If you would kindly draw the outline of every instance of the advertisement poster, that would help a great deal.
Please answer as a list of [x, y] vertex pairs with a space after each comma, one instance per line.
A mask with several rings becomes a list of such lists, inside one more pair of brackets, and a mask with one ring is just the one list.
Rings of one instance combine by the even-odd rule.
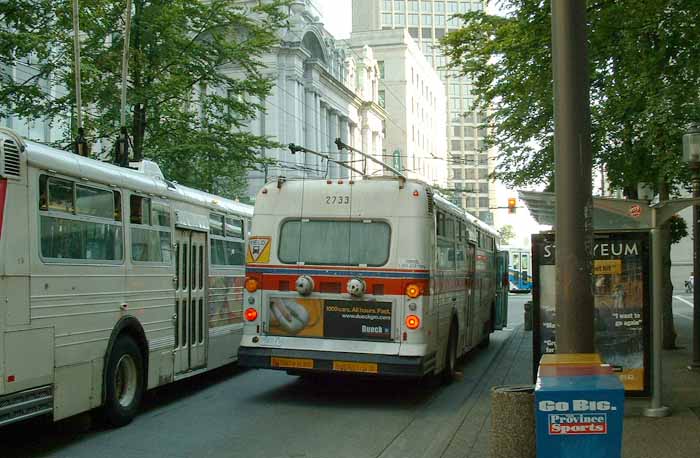
[[209, 327], [212, 328], [233, 324], [242, 323], [243, 297], [243, 289], [244, 277], [240, 275], [238, 276], [213, 276], [209, 277], [208, 291], [209, 315]]
[[284, 336], [317, 337], [366, 340], [375, 340], [386, 341], [391, 339], [391, 318], [392, 304], [388, 302], [376, 302], [337, 300], [311, 299], [288, 297], [270, 298], [270, 319], [269, 334]]
[[[649, 240], [647, 233], [634, 232], [630, 233], [596, 233], [594, 245], [591, 288], [593, 293], [595, 312], [595, 347], [605, 363], [612, 365], [624, 385], [627, 392], [633, 394], [644, 394], [648, 391], [649, 305], [649, 287], [650, 283], [648, 267]], [[535, 371], [541, 354], [556, 352], [556, 296], [555, 292], [556, 278], [556, 248], [553, 234], [539, 234], [533, 236], [533, 267], [535, 275], [535, 283], [533, 291], [534, 312], [533, 333], [533, 351]]]

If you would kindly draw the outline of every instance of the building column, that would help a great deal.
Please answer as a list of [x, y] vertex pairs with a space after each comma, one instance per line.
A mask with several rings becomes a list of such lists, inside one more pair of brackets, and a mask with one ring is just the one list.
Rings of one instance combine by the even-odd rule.
[[[372, 135], [370, 130], [368, 126], [363, 126], [361, 130], [361, 146], [360, 150], [365, 154], [372, 155], [372, 146], [371, 148]], [[375, 168], [375, 164], [363, 157], [362, 162], [363, 167], [361, 170], [366, 174], [371, 175]]]
[[[346, 144], [350, 143], [349, 137], [350, 133], [349, 118], [345, 116], [340, 116], [340, 137], [342, 142]], [[349, 161], [349, 151], [345, 149], [339, 152], [339, 160], [345, 162]], [[349, 178], [349, 169], [346, 167], [340, 166], [340, 177], [345, 178]], [[353, 166], [351, 163], [347, 165]]]
[[[337, 148], [334, 142], [338, 135], [338, 121], [339, 117], [337, 111], [331, 109], [329, 113], [329, 128], [328, 147], [329, 157], [334, 160], [337, 160], [338, 156], [337, 152]], [[336, 163], [331, 163], [329, 166], [330, 174], [329, 172], [330, 178], [337, 178], [340, 176], [338, 171], [339, 167]]]
[[[328, 134], [328, 107], [326, 103], [320, 100], [319, 123], [319, 143], [318, 141], [319, 152], [324, 153], [326, 152], [328, 141], [327, 142]], [[320, 160], [318, 168], [325, 171], [328, 166], [327, 162], [323, 159], [319, 158]]]
[[[303, 146], [308, 149], [316, 151], [317, 150], [315, 125], [316, 116], [315, 111], [315, 92], [308, 90], [305, 90], [304, 109], [304, 125], [305, 133], [304, 138], [305, 142]], [[308, 153], [304, 153], [304, 163], [307, 168], [314, 168], [315, 160], [315, 155]]]
[[[322, 126], [321, 99], [320, 95], [317, 91], [314, 95], [314, 101], [315, 105], [314, 110], [315, 116], [314, 127], [314, 134], [316, 139], [315, 144], [319, 151], [322, 149]], [[319, 175], [323, 173], [319, 171], [323, 168], [322, 160], [319, 156], [315, 156], [314, 161], [314, 167], [318, 170]]]

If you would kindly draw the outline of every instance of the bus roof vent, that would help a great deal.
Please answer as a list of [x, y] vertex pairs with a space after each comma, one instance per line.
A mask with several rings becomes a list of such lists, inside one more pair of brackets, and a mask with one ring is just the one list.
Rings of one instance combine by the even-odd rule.
[[2, 143], [2, 149], [1, 147], [2, 156], [1, 156], [3, 168], [3, 175], [9, 176], [20, 177], [21, 175], [20, 148], [14, 140], [10, 139], [5, 139]]
[[164, 182], [165, 180], [164, 176], [158, 164], [152, 161], [145, 159], [138, 162], [131, 162], [130, 167], [135, 169], [141, 173], [145, 175], [159, 179]]
[[433, 212], [434, 205], [433, 194], [432, 190], [430, 188], [426, 188], [426, 194], [428, 202], [428, 214], [432, 214]]

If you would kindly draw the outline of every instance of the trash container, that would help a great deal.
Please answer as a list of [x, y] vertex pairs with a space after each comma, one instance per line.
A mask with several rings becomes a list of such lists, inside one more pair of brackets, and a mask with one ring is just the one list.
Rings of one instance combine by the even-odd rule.
[[492, 426], [490, 442], [490, 458], [535, 458], [535, 424], [534, 385], [513, 385], [511, 386], [495, 386], [491, 390]]
[[524, 331], [532, 331], [533, 325], [533, 305], [532, 301], [527, 301], [524, 305]]

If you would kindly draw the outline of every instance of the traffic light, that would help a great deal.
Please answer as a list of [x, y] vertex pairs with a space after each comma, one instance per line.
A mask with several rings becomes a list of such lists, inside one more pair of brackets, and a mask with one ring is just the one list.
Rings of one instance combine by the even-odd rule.
[[516, 211], [516, 198], [512, 197], [510, 198], [508, 198], [508, 209], [509, 213], [515, 213]]

